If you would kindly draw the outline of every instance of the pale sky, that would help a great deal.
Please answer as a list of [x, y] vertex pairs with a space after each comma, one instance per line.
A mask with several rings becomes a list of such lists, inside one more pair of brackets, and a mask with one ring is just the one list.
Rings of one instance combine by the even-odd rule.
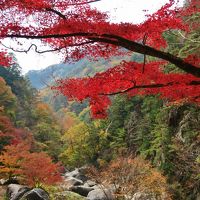
[[[110, 15], [113, 22], [126, 22], [141, 23], [145, 18], [145, 14], [142, 10], [149, 10], [148, 14], [149, 13], [152, 13], [159, 9], [161, 6], [168, 2], [168, 0], [103, 0], [96, 3], [91, 4], [96, 7], [102, 11], [109, 12]], [[51, 53], [39, 54], [35, 53], [33, 49], [28, 53], [15, 53], [18, 62], [22, 68], [22, 73], [24, 74], [30, 70], [38, 69], [42, 69], [45, 68], [50, 65], [55, 64], [62, 62], [62, 56], [55, 53]], [[180, 5], [182, 5], [183, 0], [180, 0]], [[9, 44], [8, 40], [4, 43]]]

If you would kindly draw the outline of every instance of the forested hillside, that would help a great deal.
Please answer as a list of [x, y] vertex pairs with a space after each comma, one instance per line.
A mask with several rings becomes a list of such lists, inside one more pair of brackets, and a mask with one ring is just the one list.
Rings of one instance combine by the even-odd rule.
[[[85, 165], [91, 164], [102, 170], [91, 173], [93, 177], [98, 178], [100, 182], [105, 180], [110, 181], [110, 174], [114, 173], [113, 176], [114, 180], [123, 185], [123, 191], [117, 191], [122, 194], [130, 189], [129, 181], [123, 182], [114, 175], [117, 169], [124, 177], [123, 173], [132, 173], [130, 169], [125, 169], [123, 157], [130, 157], [135, 159], [130, 162], [130, 166], [140, 165], [143, 167], [150, 164], [158, 169], [160, 175], [153, 175], [154, 172], [145, 172], [144, 179], [148, 178], [153, 182], [161, 176], [166, 179], [166, 183], [159, 190], [157, 185], [150, 189], [159, 196], [164, 189], [174, 199], [194, 199], [198, 196], [199, 186], [199, 162], [200, 142], [199, 138], [200, 128], [200, 110], [198, 106], [194, 104], [182, 103], [184, 104], [170, 105], [160, 100], [155, 96], [126, 98], [126, 96], [116, 96], [112, 99], [113, 103], [110, 109], [108, 118], [104, 120], [92, 120], [89, 113], [88, 103], [84, 103], [81, 107], [78, 103], [65, 101], [67, 103], [58, 109], [51, 108], [56, 102], [49, 104], [44, 103], [40, 100], [42, 95], [32, 88], [29, 82], [20, 75], [20, 66], [16, 65], [6, 69], [1, 67], [1, 133], [1, 149], [6, 149], [0, 158], [3, 165], [1, 172], [2, 177], [11, 177], [16, 176], [23, 178], [29, 184], [34, 184], [32, 178], [25, 175], [26, 180], [21, 174], [26, 174], [25, 168], [19, 175], [16, 170], [18, 167], [22, 168], [28, 161], [29, 156], [51, 156], [54, 162], [61, 161], [63, 166], [72, 169]], [[13, 159], [19, 159], [18, 157], [22, 156], [25, 161], [17, 165], [10, 161], [5, 161], [8, 156]], [[150, 185], [145, 185], [145, 182], [136, 183], [142, 185], [144, 191], [149, 193]], [[31, 169], [29, 165], [28, 171], [33, 169], [37, 175], [37, 168]], [[138, 178], [135, 174], [131, 182]], [[55, 181], [53, 179], [47, 184], [51, 184]], [[45, 152], [48, 154], [43, 155], [39, 152]], [[133, 186], [132, 191], [138, 192]], [[17, 152], [19, 147], [20, 149], [20, 156]], [[59, 104], [63, 103], [62, 99]], [[11, 154], [15, 151], [15, 155]]]

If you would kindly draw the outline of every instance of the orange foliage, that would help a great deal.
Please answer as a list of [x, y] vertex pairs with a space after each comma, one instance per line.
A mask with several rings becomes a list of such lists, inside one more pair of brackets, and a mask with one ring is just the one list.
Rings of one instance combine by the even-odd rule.
[[59, 168], [58, 164], [54, 164], [51, 159], [47, 154], [43, 153], [30, 153], [30, 145], [24, 143], [20, 143], [16, 145], [10, 145], [6, 146], [3, 152], [0, 156], [0, 163], [2, 163], [2, 166], [0, 166], [0, 173], [6, 175], [8, 179], [15, 175], [16, 176], [20, 176], [24, 182], [31, 186], [33, 186], [38, 183], [48, 184], [52, 184], [57, 182], [61, 180], [61, 178], [59, 174]]
[[18, 144], [5, 146], [4, 150], [0, 156], [0, 163], [2, 163], [2, 166], [0, 166], [0, 173], [7, 177], [5, 178], [10, 178], [13, 176], [18, 174], [18, 171], [20, 167], [22, 159], [24, 159], [27, 155], [29, 152], [30, 147], [28, 144], [20, 143]]

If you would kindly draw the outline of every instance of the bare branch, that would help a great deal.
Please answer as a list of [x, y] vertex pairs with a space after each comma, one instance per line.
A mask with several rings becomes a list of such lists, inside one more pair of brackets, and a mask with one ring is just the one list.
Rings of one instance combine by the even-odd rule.
[[6, 48], [11, 50], [15, 52], [23, 53], [27, 53], [32, 49], [30, 48], [34, 47], [36, 53], [42, 54], [45, 53], [59, 51], [62, 49], [64, 49], [68, 47], [71, 47], [82, 46], [82, 45], [94, 43], [94, 41], [88, 41], [84, 42], [75, 44], [71, 44], [70, 46], [70, 43], [67, 47], [65, 46], [53, 49], [43, 50], [44, 51], [38, 50], [38, 49], [37, 45], [33, 44], [31, 44], [27, 50], [18, 50], [11, 47], [9, 47], [5, 45], [2, 43], [1, 42], [2, 46], [4, 46]]

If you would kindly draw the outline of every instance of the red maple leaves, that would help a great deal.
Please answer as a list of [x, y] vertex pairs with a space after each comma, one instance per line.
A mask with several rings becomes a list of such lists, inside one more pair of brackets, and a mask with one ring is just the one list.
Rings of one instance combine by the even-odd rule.
[[0, 65], [6, 67], [10, 66], [12, 60], [11, 56], [8, 55], [7, 52], [2, 52], [4, 51], [0, 52]]
[[120, 65], [106, 71], [102, 73], [97, 73], [94, 77], [90, 78], [75, 78], [64, 80], [58, 81], [58, 85], [51, 88], [57, 90], [67, 97], [71, 100], [75, 100], [82, 101], [88, 97], [90, 104], [92, 112], [94, 117], [101, 118], [106, 116], [105, 112], [110, 103], [108, 96], [121, 93], [127, 93], [131, 96], [137, 95], [141, 95], [160, 94], [160, 97], [163, 98], [169, 99], [169, 101], [186, 101], [200, 102], [200, 88], [199, 86], [200, 82], [200, 78], [195, 77], [191, 75], [174, 73], [166, 74], [162, 72], [162, 68], [163, 62], [151, 62], [146, 64], [143, 72], [143, 63], [129, 62], [124, 61]]

